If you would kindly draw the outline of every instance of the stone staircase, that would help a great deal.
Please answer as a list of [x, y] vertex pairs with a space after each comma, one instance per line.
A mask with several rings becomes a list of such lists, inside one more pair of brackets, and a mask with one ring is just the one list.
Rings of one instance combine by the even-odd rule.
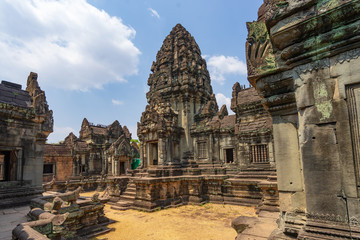
[[250, 169], [248, 170], [239, 172], [239, 173], [226, 180], [224, 196], [224, 203], [227, 204], [251, 206], [257, 206], [261, 203], [263, 198], [263, 194], [259, 184], [275, 174], [276, 174], [275, 170], [264, 170]]
[[0, 183], [0, 209], [8, 208], [13, 207], [29, 204], [31, 199], [38, 197], [42, 195], [43, 191], [42, 187], [26, 186], [22, 186], [19, 184], [15, 183], [11, 186], [2, 186]]
[[133, 209], [131, 208], [135, 205], [134, 204], [136, 193], [136, 186], [131, 177], [128, 183], [126, 189], [120, 197], [119, 201], [112, 205], [111, 208], [113, 209], [120, 210], [124, 210]]

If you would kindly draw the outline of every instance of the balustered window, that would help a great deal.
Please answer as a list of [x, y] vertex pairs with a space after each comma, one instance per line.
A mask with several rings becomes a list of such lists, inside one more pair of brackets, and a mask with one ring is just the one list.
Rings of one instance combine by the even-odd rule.
[[251, 162], [254, 163], [268, 163], [269, 161], [268, 153], [268, 149], [266, 144], [261, 144], [263, 145], [251, 145], [250, 149], [251, 153]]
[[201, 158], [207, 158], [207, 143], [205, 142], [197, 142], [198, 153], [198, 157]]

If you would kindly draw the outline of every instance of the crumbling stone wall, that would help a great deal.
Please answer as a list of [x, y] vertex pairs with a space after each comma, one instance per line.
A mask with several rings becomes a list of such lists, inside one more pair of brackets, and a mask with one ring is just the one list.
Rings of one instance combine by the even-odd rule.
[[[11, 182], [13, 187], [18, 187], [18, 185], [31, 185], [37, 187], [41, 187], [42, 182], [43, 162], [43, 149], [47, 137], [53, 130], [53, 120], [52, 113], [46, 101], [45, 92], [41, 90], [37, 80], [38, 75], [31, 72], [28, 78], [26, 90], [22, 90], [20, 85], [4, 81], [0, 85], [0, 154], [7, 156], [4, 162], [8, 161], [5, 167], [5, 179], [0, 184], [5, 186]], [[12, 196], [9, 193], [5, 198]]]
[[[356, 0], [339, 1], [335, 0], [323, 1], [265, 1], [259, 12], [258, 22], [248, 23], [249, 35], [247, 45], [248, 78], [264, 99], [263, 103], [272, 116], [273, 124], [275, 152], [281, 213], [279, 227], [282, 233], [295, 235], [300, 239], [319, 239], [342, 238], [350, 239], [359, 236], [358, 220], [360, 216], [358, 170], [358, 122], [355, 116], [359, 110], [357, 93], [359, 84], [359, 25], [360, 1]], [[260, 54], [256, 54], [256, 49], [266, 49]], [[274, 233], [274, 239], [281, 237]]]

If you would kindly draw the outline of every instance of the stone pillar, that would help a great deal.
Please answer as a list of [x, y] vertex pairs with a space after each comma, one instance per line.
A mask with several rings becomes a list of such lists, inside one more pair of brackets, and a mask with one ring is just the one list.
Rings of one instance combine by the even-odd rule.
[[164, 158], [165, 160], [167, 156], [166, 156], [167, 154], [165, 150], [165, 141], [161, 138], [159, 138], [158, 143], [158, 165], [163, 165], [164, 162]]
[[89, 170], [90, 172], [94, 171], [94, 156], [95, 154], [94, 153], [90, 153], [89, 158]]
[[209, 134], [208, 143], [208, 161], [209, 163], [213, 163], [213, 153], [212, 149], [213, 143], [213, 134]]
[[270, 165], [272, 166], [270, 167], [276, 167], [276, 165], [274, 155], [274, 150], [273, 143], [272, 141], [268, 143], [268, 153], [269, 157], [268, 155]]
[[108, 167], [107, 175], [108, 173], [108, 175], [112, 175], [112, 168], [113, 170], [112, 166], [112, 162], [111, 157], [109, 154], [106, 162], [106, 163]]
[[195, 137], [193, 138], [194, 148], [194, 159], [197, 163], [198, 161], [198, 152], [197, 139], [198, 141], [197, 137]]
[[77, 165], [76, 156], [73, 160], [73, 167], [72, 165], [73, 169], [73, 176], [76, 176], [77, 174]]
[[141, 168], [145, 168], [147, 165], [145, 160], [144, 149], [145, 151], [144, 146], [144, 144], [141, 140], [140, 145], [140, 154], [141, 164]]
[[114, 174], [115, 176], [119, 176], [119, 162], [118, 164], [119, 160], [118, 159], [114, 159], [114, 166], [115, 170], [114, 168]]
[[107, 172], [107, 163], [106, 165], [107, 161], [107, 153], [104, 152], [103, 156], [102, 154], [102, 159], [101, 163], [102, 169], [101, 173], [104, 174], [108, 173]]
[[174, 159], [175, 155], [174, 157], [173, 144], [172, 138], [170, 135], [167, 139], [166, 146], [166, 151], [167, 155], [166, 160], [167, 163], [172, 162], [170, 161], [174, 160]]
[[111, 161], [112, 171], [111, 171], [113, 176], [115, 176], [115, 165], [114, 156], [111, 156]]
[[146, 147], [145, 145], [146, 153], [146, 167], [149, 167], [151, 165], [150, 158], [153, 156], [150, 156], [150, 143], [146, 142], [148, 143], [145, 143]]
[[23, 156], [22, 155], [23, 153], [21, 148], [18, 152], [17, 157], [17, 179], [18, 181], [22, 179], [22, 161], [23, 159], [22, 160]]

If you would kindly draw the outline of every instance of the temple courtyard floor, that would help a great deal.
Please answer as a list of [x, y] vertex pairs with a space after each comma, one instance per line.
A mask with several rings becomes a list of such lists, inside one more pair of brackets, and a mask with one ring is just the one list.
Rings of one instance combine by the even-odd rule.
[[[239, 239], [254, 239], [258, 240], [267, 238], [276, 226], [275, 221], [279, 213], [261, 213], [257, 216], [253, 207], [247, 207], [230, 205], [214, 204], [209, 203], [200, 206], [194, 205], [187, 205], [175, 208], [164, 209], [150, 213], [141, 211], [131, 210], [122, 211], [110, 209], [110, 205], [105, 205], [105, 215], [116, 222], [107, 226], [114, 230], [91, 239], [96, 240], [138, 240], [142, 239], [153, 240], [186, 240], [190, 239], [195, 240], [234, 240], [237, 235], [236, 231], [231, 227], [232, 220], [240, 216], [257, 217], [257, 223], [252, 227], [245, 230]], [[27, 221], [26, 216], [30, 209], [29, 206], [23, 206], [0, 210], [0, 240], [11, 239], [11, 231], [18, 224]], [[82, 196], [90, 196], [94, 193], [83, 193]]]
[[133, 210], [120, 211], [111, 209], [108, 204], [105, 208], [105, 215], [109, 218], [116, 221], [116, 223], [108, 225], [109, 228], [113, 228], [115, 230], [92, 239], [113, 240], [132, 240], [136, 239], [159, 240], [184, 240], [186, 239], [201, 240], [205, 239], [210, 240], [218, 240], [222, 239], [227, 240], [233, 240], [237, 235], [236, 231], [231, 226], [231, 221], [238, 216], [256, 216], [254, 208], [250, 207], [232, 206], [228, 205], [212, 204], [209, 203], [201, 206], [187, 205], [175, 208], [166, 209], [150, 213]]

